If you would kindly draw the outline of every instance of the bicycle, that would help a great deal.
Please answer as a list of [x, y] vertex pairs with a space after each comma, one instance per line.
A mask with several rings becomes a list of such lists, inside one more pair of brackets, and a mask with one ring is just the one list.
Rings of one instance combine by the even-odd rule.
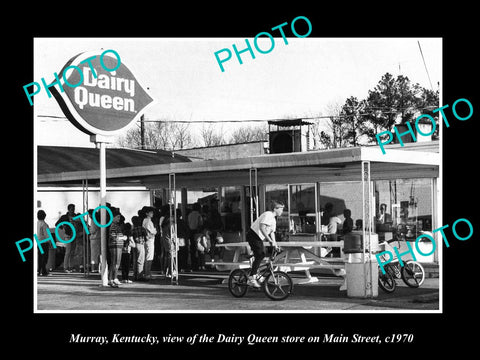
[[[261, 283], [261, 286], [266, 296], [275, 301], [279, 301], [284, 300], [289, 297], [293, 289], [293, 283], [291, 277], [286, 273], [282, 271], [275, 271], [274, 269], [273, 262], [277, 255], [281, 253], [281, 249], [274, 249], [265, 263], [260, 265], [256, 277], [257, 281]], [[235, 269], [229, 274], [228, 286], [230, 293], [235, 297], [239, 298], [244, 296], [247, 292], [249, 288], [254, 288], [253, 286], [248, 284], [248, 275], [250, 272], [250, 268], [245, 269]], [[252, 255], [249, 256], [250, 266], [252, 263]]]
[[[378, 283], [381, 289], [388, 293], [394, 292], [396, 288], [396, 279], [401, 278], [408, 287], [417, 288], [422, 285], [425, 279], [425, 270], [421, 264], [414, 260], [403, 261], [404, 265], [400, 267], [399, 259], [395, 258], [389, 263], [383, 266], [385, 273], [384, 275], [379, 267]], [[378, 245], [386, 245], [396, 240], [392, 239], [392, 240], [382, 242]], [[385, 255], [381, 255], [381, 260], [386, 261]]]

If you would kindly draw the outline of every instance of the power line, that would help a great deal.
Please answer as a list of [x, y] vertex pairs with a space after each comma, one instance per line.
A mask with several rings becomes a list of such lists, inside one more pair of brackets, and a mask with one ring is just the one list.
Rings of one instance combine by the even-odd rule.
[[[156, 119], [144, 119], [143, 123], [156, 123], [160, 122], [179, 123], [199, 124], [206, 123], [236, 123], [259, 122], [290, 120], [300, 119], [305, 120], [325, 119], [338, 118], [347, 118], [355, 115], [359, 116], [372, 115], [366, 111], [382, 111], [383, 114], [395, 114], [401, 111], [408, 110], [414, 111], [415, 110], [431, 110], [431, 107], [417, 107], [419, 108], [411, 107], [400, 108], [367, 106], [362, 109], [365, 112], [345, 115], [327, 115], [317, 116], [295, 117], [285, 118], [263, 119], [230, 119], [208, 120], [178, 120]], [[38, 118], [48, 118], [51, 120], [63, 121], [68, 119], [66, 117], [47, 115], [37, 115]], [[351, 108], [355, 109], [358, 107], [352, 106], [342, 106], [345, 108]], [[39, 121], [45, 121], [44, 119]]]
[[432, 91], [434, 91], [431, 81], [427, 66], [425, 61], [421, 46], [419, 41], [417, 39], [417, 41], [419, 48], [420, 52], [424, 65], [427, 75]]

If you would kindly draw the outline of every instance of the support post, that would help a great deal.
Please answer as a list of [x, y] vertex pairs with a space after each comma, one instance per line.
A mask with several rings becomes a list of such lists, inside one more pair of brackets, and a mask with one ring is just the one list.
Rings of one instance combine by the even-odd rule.
[[363, 249], [362, 259], [364, 270], [364, 286], [367, 297], [372, 297], [373, 293], [372, 289], [373, 277], [370, 267], [371, 257], [371, 250], [372, 248], [371, 243], [373, 224], [373, 218], [371, 213], [372, 205], [372, 191], [371, 186], [370, 165], [370, 161], [362, 161], [362, 192], [363, 214], [363, 239], [362, 243]]
[[[89, 235], [83, 230], [83, 259], [84, 273], [84, 277], [88, 277], [90, 271], [89, 269], [90, 261], [89, 263], [90, 254], [89, 252], [90, 248], [89, 239]], [[88, 212], [88, 179], [84, 179], [82, 182], [83, 209], [82, 213]], [[86, 220], [84, 216], [85, 223], [89, 222], [88, 221], [88, 215]]]
[[178, 285], [178, 245], [177, 232], [176, 209], [176, 194], [175, 173], [169, 175], [169, 205], [170, 227], [170, 240], [171, 244], [170, 248], [171, 256], [171, 262], [170, 266], [171, 270], [171, 285]]
[[258, 196], [258, 178], [257, 169], [252, 167], [249, 171], [249, 180], [250, 202], [250, 224], [252, 224], [256, 219], [259, 215]]
[[[100, 150], [100, 206], [102, 206], [101, 211], [101, 225], [106, 224], [106, 210], [102, 207], [106, 205], [106, 147], [104, 142], [99, 142]], [[101, 275], [102, 285], [107, 287], [108, 283], [108, 276], [107, 253], [107, 230], [104, 226], [101, 229]]]

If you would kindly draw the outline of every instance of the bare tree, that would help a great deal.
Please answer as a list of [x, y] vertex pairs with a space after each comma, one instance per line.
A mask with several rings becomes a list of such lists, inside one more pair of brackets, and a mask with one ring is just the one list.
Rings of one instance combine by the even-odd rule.
[[125, 135], [116, 139], [116, 145], [120, 147], [129, 148], [140, 148], [141, 146], [141, 137], [140, 128], [137, 127], [133, 127], [127, 131]]
[[171, 132], [172, 123], [165, 121], [160, 122], [154, 122], [154, 128], [153, 135], [155, 139], [152, 142], [152, 146], [157, 149], [171, 150], [172, 138], [172, 130]]
[[234, 130], [229, 140], [230, 144], [242, 143], [256, 141], [266, 141], [268, 138], [268, 128], [264, 125], [260, 125], [256, 126], [248, 127], [250, 126], [244, 126]]
[[200, 133], [202, 139], [205, 147], [211, 146], [224, 145], [226, 142], [224, 138], [223, 127], [210, 123], [207, 125], [204, 123], [201, 128]]
[[173, 136], [171, 139], [172, 150], [176, 150], [183, 149], [194, 146], [195, 142], [192, 136], [190, 127], [190, 123], [171, 123], [171, 131]]
[[[190, 124], [186, 123], [176, 123], [172, 121], [159, 121], [151, 123], [146, 121], [144, 128], [144, 141], [146, 149], [160, 149], [169, 151], [183, 149], [194, 145], [195, 143], [190, 130]], [[139, 127], [135, 127], [127, 131], [125, 135], [117, 140], [117, 145], [122, 147], [133, 148], [141, 148], [141, 136]]]

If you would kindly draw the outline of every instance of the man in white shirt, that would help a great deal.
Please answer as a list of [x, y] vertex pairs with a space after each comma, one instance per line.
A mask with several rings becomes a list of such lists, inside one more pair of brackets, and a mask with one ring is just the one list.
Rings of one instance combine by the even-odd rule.
[[145, 255], [144, 276], [145, 280], [151, 280], [151, 268], [154, 257], [154, 242], [155, 236], [157, 231], [151, 219], [154, 214], [154, 207], [144, 207], [146, 217], [144, 219], [142, 223], [143, 228], [145, 228], [146, 232], [146, 238], [144, 246], [145, 248]]
[[280, 216], [283, 212], [284, 204], [274, 200], [271, 204], [271, 210], [265, 212], [258, 217], [251, 226], [251, 227], [246, 236], [248, 242], [253, 253], [254, 259], [248, 282], [251, 286], [259, 288], [260, 286], [256, 279], [256, 275], [260, 264], [265, 255], [265, 251], [263, 241], [267, 240], [272, 246], [277, 247], [275, 238], [276, 222], [276, 216]]

